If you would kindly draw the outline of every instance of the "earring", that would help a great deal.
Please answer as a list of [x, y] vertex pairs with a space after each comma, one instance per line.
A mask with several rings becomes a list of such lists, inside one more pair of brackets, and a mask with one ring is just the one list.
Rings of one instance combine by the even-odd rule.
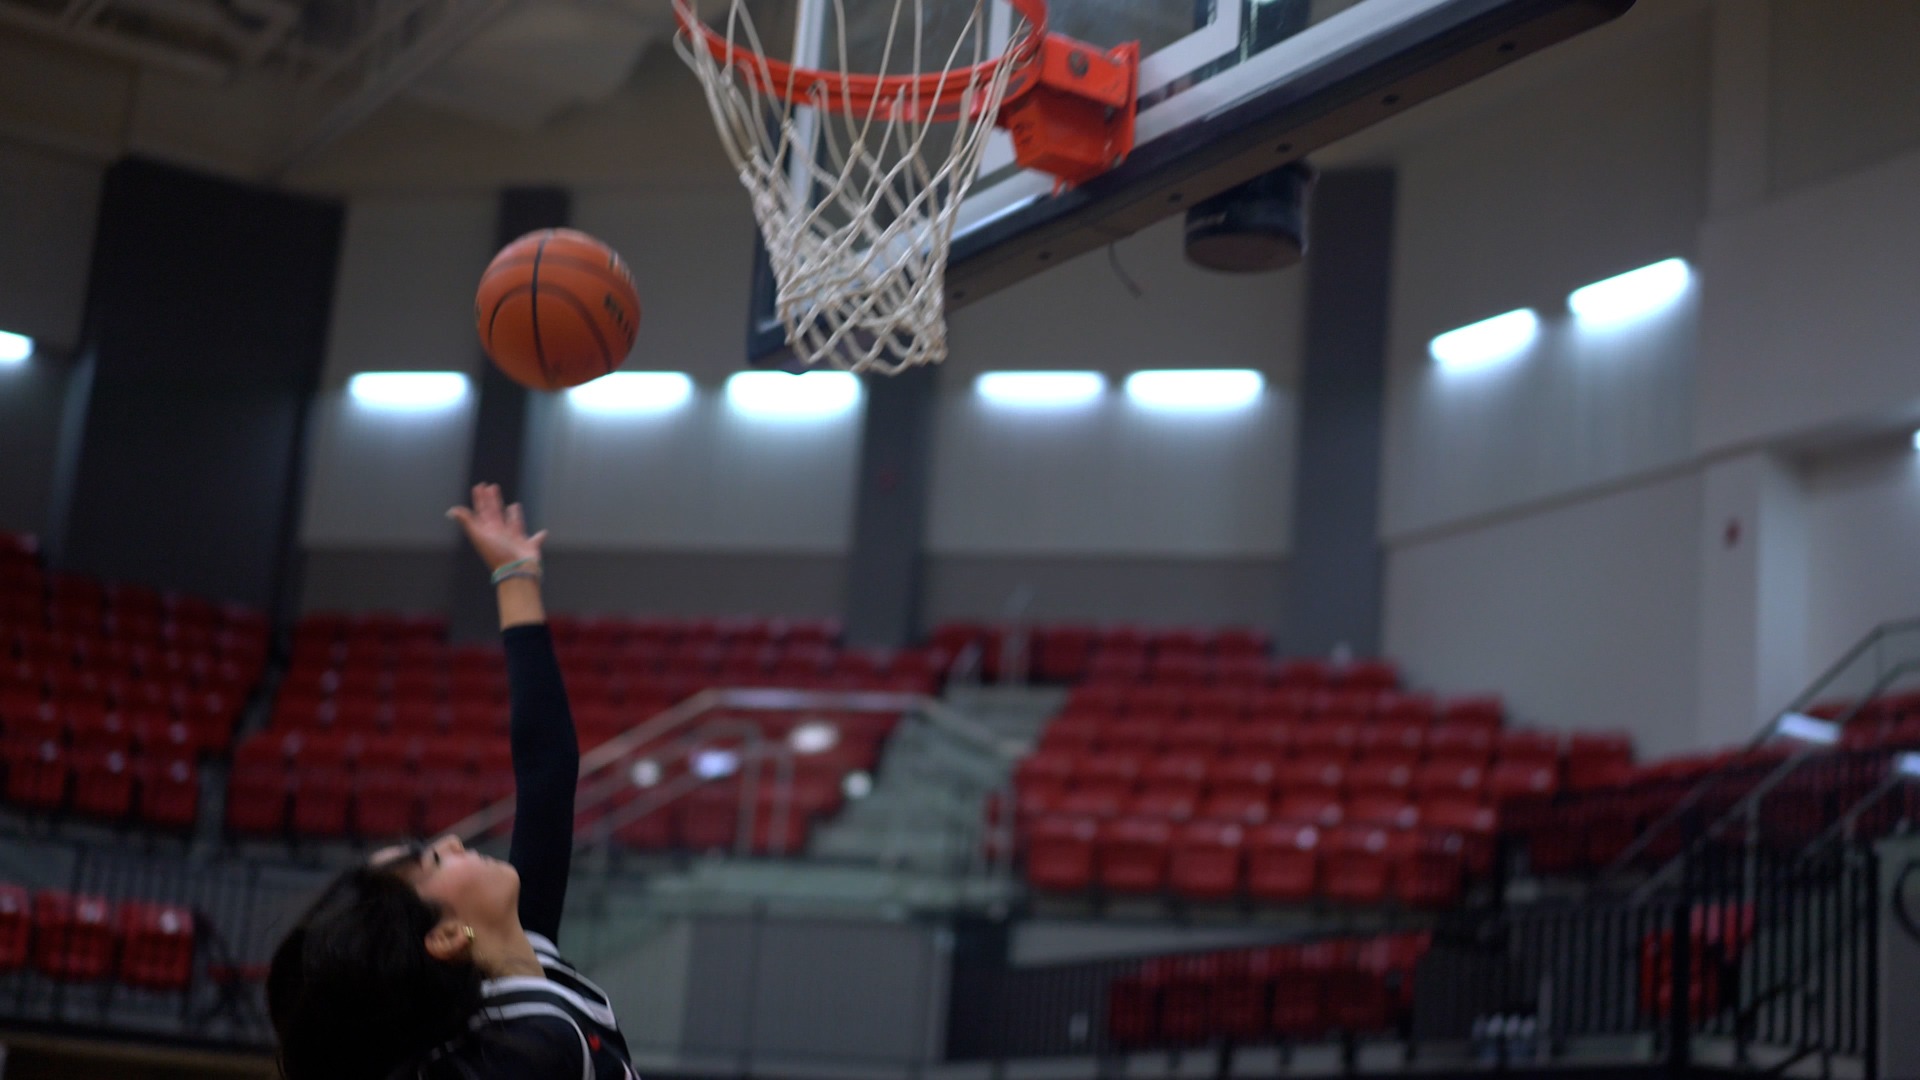
[[463, 929], [467, 940], [470, 946], [474, 943], [476, 935], [475, 930], [471, 925], [466, 925]]

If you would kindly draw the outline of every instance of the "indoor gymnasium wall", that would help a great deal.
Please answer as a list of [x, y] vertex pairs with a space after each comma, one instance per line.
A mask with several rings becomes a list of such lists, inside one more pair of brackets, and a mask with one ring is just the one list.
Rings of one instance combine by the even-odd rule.
[[1920, 81], [1914, 80], [1914, 43], [1920, 40], [1920, 5], [1863, 0], [1770, 0], [1767, 111], [1770, 130], [1768, 162], [1769, 188], [1777, 194], [1843, 177], [1920, 147], [1920, 129], [1912, 121], [1920, 111]]
[[0, 491], [0, 529], [41, 532], [47, 528], [63, 409], [71, 370], [70, 353], [79, 342], [98, 207], [102, 169], [93, 162], [0, 139], [0, 330], [29, 335], [45, 352], [21, 366], [0, 369]]
[[[1476, 682], [1505, 689], [1528, 720], [1632, 728], [1649, 749], [1670, 749], [1742, 739], [1877, 622], [1920, 613], [1920, 582], [1906, 548], [1920, 509], [1909, 436], [1920, 418], [1919, 340], [1906, 287], [1920, 220], [1909, 194], [1920, 180], [1914, 133], [1862, 112], [1885, 104], [1875, 89], [1899, 81], [1887, 39], [1910, 14], [1852, 4], [1810, 40], [1810, 5], [1771, 5], [1772, 42], [1759, 84], [1727, 81], [1700, 37], [1617, 54], [1615, 73], [1593, 72], [1485, 111], [1469, 137], [1439, 141], [1405, 158], [1385, 511], [1389, 546], [1388, 647], [1415, 679], [1454, 690]], [[1599, 353], [1573, 332], [1561, 298], [1574, 286], [1672, 254], [1689, 256], [1697, 272], [1691, 295]], [[1448, 378], [1423, 355], [1431, 335], [1524, 304], [1542, 312], [1543, 337], [1520, 361]], [[1576, 172], [1557, 167], [1569, 153], [1533, 120], [1541, 108], [1557, 114], [1589, 160]], [[1552, 222], [1527, 216], [1533, 188], [1557, 205], [1590, 208]], [[1763, 152], [1743, 162], [1740, 112], [1758, 116]], [[1706, 78], [1720, 79], [1711, 120], [1702, 98]], [[1475, 274], [1442, 272], [1471, 251]], [[1452, 619], [1446, 605], [1474, 604]]]
[[301, 532], [304, 561], [303, 605], [308, 608], [438, 609], [447, 603], [450, 555], [459, 537], [441, 514], [464, 490], [474, 413], [473, 398], [444, 409], [394, 412], [369, 409], [351, 400], [346, 386], [353, 373], [371, 370], [448, 370], [474, 373], [480, 362], [470, 317], [472, 284], [491, 253], [495, 200], [479, 196], [363, 198], [349, 202], [323, 378], [310, 415], [307, 477]]
[[[951, 326], [952, 355], [941, 372], [928, 525], [923, 611], [928, 619], [997, 617], [1017, 591], [1031, 590], [1030, 616], [1041, 619], [1278, 625], [1290, 534], [1297, 402], [1294, 395], [1303, 350], [1304, 272], [1234, 277], [1205, 272], [1185, 262], [1178, 217], [1118, 243], [1114, 252], [1096, 251], [955, 313]], [[1131, 371], [1173, 367], [1254, 368], [1266, 375], [1267, 391], [1255, 405], [1222, 413], [1163, 414], [1144, 410], [1125, 397], [1121, 383]], [[973, 380], [985, 370], [1088, 369], [1108, 375], [1108, 392], [1084, 407], [1033, 409], [993, 404], [973, 392]]]
[[[1599, 335], [1573, 326], [1564, 297], [1579, 286], [1671, 256], [1695, 257], [1695, 237], [1706, 201], [1707, 29], [1704, 9], [1650, 28], [1623, 23], [1563, 47], [1546, 76], [1520, 65], [1495, 77], [1485, 106], [1460, 115], [1402, 153], [1382, 503], [1386, 556], [1385, 648], [1415, 684], [1447, 693], [1499, 690], [1525, 721], [1553, 728], [1627, 728], [1652, 751], [1689, 745], [1695, 708], [1700, 481], [1692, 473], [1698, 293], [1657, 318], [1626, 330]], [[1540, 312], [1541, 335], [1523, 358], [1472, 372], [1441, 372], [1426, 351], [1435, 334], [1524, 306]]]

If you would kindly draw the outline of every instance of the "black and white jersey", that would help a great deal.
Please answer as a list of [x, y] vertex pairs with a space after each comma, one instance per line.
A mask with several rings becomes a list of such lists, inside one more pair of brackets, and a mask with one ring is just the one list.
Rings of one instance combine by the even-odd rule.
[[462, 1080], [547, 1080], [638, 1080], [628, 1061], [628, 1049], [606, 993], [561, 957], [548, 938], [529, 933], [547, 977], [521, 976], [489, 980], [483, 984], [484, 1004], [472, 1019], [472, 1032], [439, 1051], [419, 1074], [429, 1080], [458, 1077]]

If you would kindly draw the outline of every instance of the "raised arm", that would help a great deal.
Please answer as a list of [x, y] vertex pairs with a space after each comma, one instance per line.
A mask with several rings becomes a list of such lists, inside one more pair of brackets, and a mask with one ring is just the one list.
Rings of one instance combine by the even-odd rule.
[[524, 929], [557, 939], [570, 870], [579, 749], [564, 685], [546, 624], [540, 586], [542, 531], [528, 537], [520, 504], [503, 507], [499, 487], [483, 483], [472, 490], [472, 507], [454, 507], [448, 515], [461, 524], [473, 546], [495, 579], [511, 696], [511, 733], [517, 804], [509, 859], [521, 877], [519, 912]]

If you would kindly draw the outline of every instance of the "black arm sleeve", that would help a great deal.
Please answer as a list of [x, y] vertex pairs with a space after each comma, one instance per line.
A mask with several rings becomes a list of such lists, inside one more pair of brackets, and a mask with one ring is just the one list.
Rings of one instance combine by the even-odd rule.
[[511, 739], [517, 803], [509, 860], [521, 876], [519, 912], [524, 929], [557, 940], [570, 870], [579, 749], [564, 685], [547, 626], [539, 624], [510, 627], [503, 634], [511, 696]]

